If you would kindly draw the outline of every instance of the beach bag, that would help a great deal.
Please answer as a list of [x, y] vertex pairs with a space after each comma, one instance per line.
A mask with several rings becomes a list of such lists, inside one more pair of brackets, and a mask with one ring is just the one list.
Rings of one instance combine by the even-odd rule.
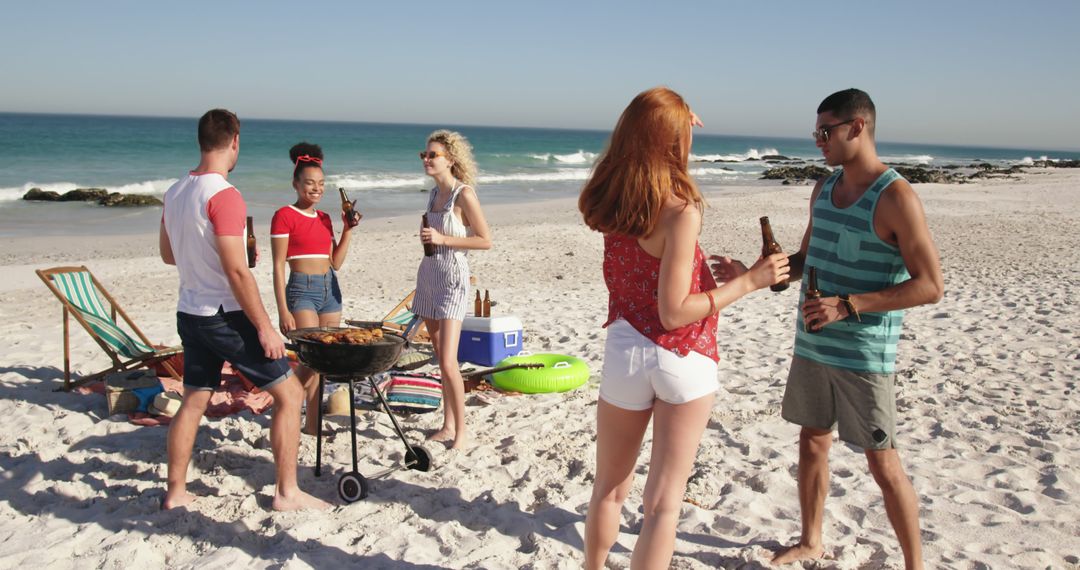
[[[376, 375], [374, 379], [392, 411], [402, 413], [427, 413], [437, 410], [441, 404], [442, 396], [441, 380], [438, 375], [430, 374], [393, 372]], [[369, 382], [358, 383], [357, 404], [367, 408], [381, 409], [376, 395], [372, 392]]]

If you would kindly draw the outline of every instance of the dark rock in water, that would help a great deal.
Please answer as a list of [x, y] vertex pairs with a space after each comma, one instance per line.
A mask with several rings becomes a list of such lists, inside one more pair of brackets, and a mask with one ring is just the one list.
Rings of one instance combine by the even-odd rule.
[[817, 180], [827, 176], [832, 173], [824, 168], [813, 165], [801, 167], [786, 166], [771, 168], [767, 170], [762, 174], [761, 179], [774, 180]]
[[988, 169], [981, 169], [969, 175], [968, 179], [998, 178], [999, 177], [1012, 177], [1012, 175], [1024, 172], [1023, 167], [1019, 165], [1015, 165], [1005, 169], [990, 168]]
[[751, 157], [750, 157], [745, 160], [747, 161], [758, 161], [762, 159]]
[[162, 201], [156, 197], [151, 195], [111, 193], [99, 200], [99, 204], [103, 206], [117, 206], [121, 207], [140, 206], [158, 206], [163, 205]]
[[957, 173], [952, 173], [941, 170], [915, 166], [901, 166], [897, 165], [892, 167], [902, 176], [911, 183], [955, 183], [963, 181], [964, 177]]
[[60, 197], [59, 193], [52, 191], [45, 191], [39, 188], [35, 187], [27, 191], [22, 198], [23, 200], [38, 201], [58, 201]]
[[1064, 159], [1060, 160], [1037, 160], [1033, 162], [1033, 166], [1038, 167], [1071, 168], [1080, 168], [1080, 159], [1075, 159], [1067, 160]]
[[995, 167], [993, 165], [989, 163], [984, 162], [977, 164], [973, 165], [973, 167], [978, 169], [985, 170], [991, 170]]
[[95, 201], [103, 199], [109, 194], [105, 189], [99, 188], [78, 188], [62, 194], [58, 201]]
[[767, 160], [765, 161], [773, 160], [784, 161], [793, 160], [792, 158], [781, 155], [765, 155], [761, 157], [761, 160]]
[[961, 165], [953, 164], [947, 164], [949, 165], [945, 165], [941, 166], [942, 169], [949, 170], [953, 170], [958, 169], [963, 167]]

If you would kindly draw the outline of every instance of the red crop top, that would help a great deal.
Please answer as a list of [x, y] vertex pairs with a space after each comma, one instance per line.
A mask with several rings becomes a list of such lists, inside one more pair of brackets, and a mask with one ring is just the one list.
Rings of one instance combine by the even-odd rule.
[[[672, 330], [665, 329], [660, 322], [657, 294], [660, 270], [660, 259], [652, 256], [642, 248], [635, 237], [607, 233], [605, 237], [603, 272], [609, 292], [609, 313], [604, 328], [617, 319], [624, 319], [640, 333], [659, 346], [683, 356], [696, 352], [718, 362], [717, 337], [718, 313]], [[691, 277], [690, 293], [697, 293], [717, 287], [700, 247], [696, 245]]]
[[286, 256], [286, 260], [301, 258], [329, 258], [333, 245], [333, 232], [332, 223], [329, 215], [324, 212], [316, 210], [314, 214], [307, 214], [290, 205], [281, 208], [274, 214], [271, 224], [271, 238], [288, 238], [288, 245]]

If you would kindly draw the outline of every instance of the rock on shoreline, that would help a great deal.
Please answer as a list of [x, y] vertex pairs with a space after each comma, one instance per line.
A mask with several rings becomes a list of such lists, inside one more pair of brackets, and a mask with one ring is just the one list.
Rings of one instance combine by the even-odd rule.
[[79, 188], [60, 194], [54, 191], [46, 191], [35, 187], [26, 192], [21, 199], [29, 201], [62, 202], [80, 201], [85, 202], [94, 201], [103, 206], [118, 206], [122, 207], [139, 206], [159, 206], [163, 204], [161, 200], [155, 196], [142, 194], [124, 194], [116, 192], [110, 193], [106, 190], [101, 188]]
[[[1039, 160], [1032, 163], [999, 168], [989, 163], [951, 164], [933, 167], [908, 164], [889, 165], [911, 183], [962, 184], [974, 179], [999, 178], [1012, 178], [1017, 174], [1025, 172], [1024, 168], [1080, 168], [1080, 160]], [[782, 180], [785, 185], [810, 181], [816, 181], [831, 174], [830, 170], [814, 165], [803, 166], [780, 166], [767, 169], [759, 178], [765, 180]], [[959, 172], [965, 168], [969, 173]]]

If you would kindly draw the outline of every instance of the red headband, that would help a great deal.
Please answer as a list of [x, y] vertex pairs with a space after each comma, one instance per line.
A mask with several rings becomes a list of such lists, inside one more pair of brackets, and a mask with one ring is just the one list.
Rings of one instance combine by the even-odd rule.
[[297, 157], [295, 164], [298, 166], [300, 162], [308, 162], [316, 164], [321, 166], [323, 162], [321, 158], [311, 156], [307, 154], [305, 154]]

